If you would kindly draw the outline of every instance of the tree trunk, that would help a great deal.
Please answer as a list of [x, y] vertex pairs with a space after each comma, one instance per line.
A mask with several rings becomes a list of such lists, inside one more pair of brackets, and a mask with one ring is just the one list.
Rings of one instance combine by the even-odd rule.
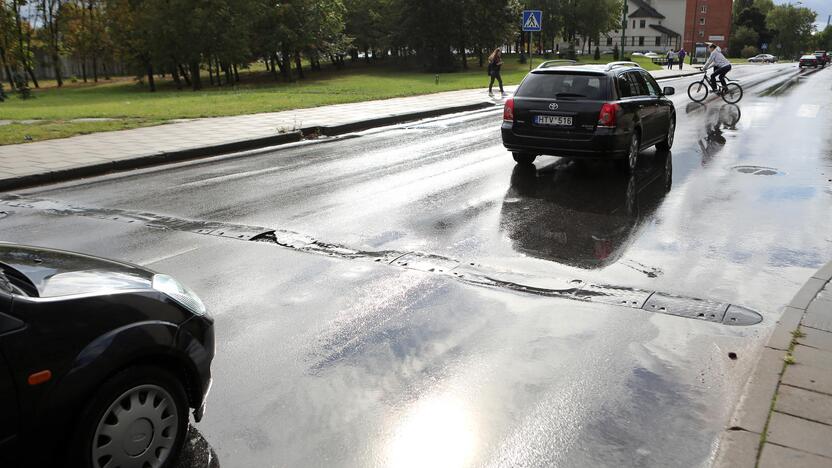
[[214, 78], [212, 61], [209, 57], [208, 64], [209, 80], [212, 87], [215, 83]]
[[181, 75], [185, 82], [186, 86], [191, 87], [192, 84], [188, 74], [184, 68], [181, 64], [177, 64], [178, 68]]
[[280, 69], [285, 81], [292, 81], [291, 71], [290, 66], [291, 68], [291, 54], [287, 51], [282, 51], [282, 60], [278, 62]]
[[300, 52], [295, 52], [295, 63], [296, 69], [298, 73], [298, 77], [303, 80], [305, 77], [302, 66]]
[[181, 82], [177, 68], [178, 67], [174, 64], [171, 68], [171, 73], [172, 79], [173, 79], [178, 90], [182, 90], [182, 82]]
[[155, 92], [156, 90], [154, 75], [154, 72], [152, 64], [150, 62], [146, 62], [146, 69], [148, 81], [149, 88], [150, 92]]
[[82, 78], [84, 83], [88, 82], [87, 78], [86, 59], [87, 58], [83, 57], [81, 59], [81, 64]]
[[237, 64], [234, 64], [233, 66], [233, 70], [234, 74], [235, 82], [238, 83], [240, 82], [240, 78]]
[[217, 57], [214, 61], [214, 62], [216, 69], [216, 78], [218, 86], [222, 86], [222, 81], [220, 63], [218, 58]]
[[279, 78], [276, 66], [276, 54], [272, 54], [272, 56], [268, 59], [267, 63], [271, 64], [270, 65], [270, 71], [274, 79], [277, 80]]
[[190, 79], [192, 86], [193, 91], [197, 91], [202, 89], [202, 85], [200, 73], [200, 66], [198, 61], [194, 61], [189, 64], [190, 70]]
[[463, 70], [468, 70], [467, 57], [466, 49], [464, 43], [460, 48], [462, 63]]
[[6, 51], [4, 48], [0, 48], [0, 61], [2, 61], [2, 65], [6, 75], [6, 77], [10, 85], [10, 90], [14, 90], [15, 86], [11, 70], [6, 58]]
[[35, 88], [39, 88], [39, 84], [37, 79], [31, 66], [27, 64], [25, 67], [26, 72], [29, 74], [31, 80], [35, 86]]
[[365, 47], [364, 49], [365, 61], [368, 65], [370, 62], [370, 60], [369, 49]]
[[223, 64], [224, 71], [226, 76], [226, 83], [228, 84], [232, 84], [233, 82], [232, 71], [231, 67], [227, 64]]
[[92, 61], [93, 63], [93, 72], [94, 82], [98, 83], [98, 59], [96, 54], [94, 52]]

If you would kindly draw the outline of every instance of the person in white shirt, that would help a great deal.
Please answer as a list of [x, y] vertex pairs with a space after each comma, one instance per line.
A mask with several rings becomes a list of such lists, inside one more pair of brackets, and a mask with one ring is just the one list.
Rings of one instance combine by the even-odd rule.
[[717, 44], [709, 44], [710, 55], [705, 64], [703, 69], [706, 70], [712, 66], [714, 67], [714, 71], [711, 76], [710, 79], [711, 86], [713, 91], [718, 93], [717, 88], [716, 81], [718, 77], [724, 89], [727, 85], [725, 76], [732, 68], [731, 64], [722, 53], [720, 48], [715, 45]]

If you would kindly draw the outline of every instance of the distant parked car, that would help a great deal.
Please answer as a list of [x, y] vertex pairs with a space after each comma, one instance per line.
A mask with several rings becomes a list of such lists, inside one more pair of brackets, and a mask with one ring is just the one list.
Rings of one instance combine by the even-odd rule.
[[808, 54], [800, 57], [799, 62], [799, 68], [809, 67], [816, 68], [821, 67], [819, 59], [814, 55]]
[[820, 51], [816, 51], [815, 50], [814, 55], [818, 58], [819, 66], [823, 67], [830, 63], [830, 57], [827, 53], [826, 51], [822, 50]]
[[210, 366], [214, 355], [213, 320], [198, 297], [174, 278], [133, 265], [70, 252], [0, 242], [0, 467], [67, 466], [88, 468], [121, 467], [172, 467], [186, 440], [190, 407], [197, 422], [202, 418], [206, 396], [211, 384]]
[[661, 150], [669, 150], [673, 143], [676, 121], [675, 106], [667, 96], [675, 93], [672, 87], [661, 88], [654, 78], [634, 62], [615, 62], [605, 65], [577, 65], [554, 61], [544, 63], [525, 77], [513, 97], [506, 100], [501, 130], [503, 143], [518, 164], [532, 164], [538, 154], [577, 158], [619, 159], [626, 163], [624, 167], [631, 172], [635, 171], [639, 155], [642, 150], [654, 145]]
[[646, 54], [639, 52], [634, 52], [630, 54], [633, 56], [643, 56]]
[[772, 55], [768, 54], [760, 54], [755, 56], [748, 59], [749, 62], [756, 63], [776, 63], [776, 57]]
[[658, 54], [654, 52], [648, 52], [644, 54], [645, 57], [652, 58], [659, 57], [659, 54]]

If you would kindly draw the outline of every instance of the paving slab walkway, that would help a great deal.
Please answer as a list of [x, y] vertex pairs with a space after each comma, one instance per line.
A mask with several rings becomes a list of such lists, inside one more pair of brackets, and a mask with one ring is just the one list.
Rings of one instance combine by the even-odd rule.
[[746, 387], [728, 427], [723, 435], [715, 466], [721, 468], [733, 467], [762, 468], [782, 467], [821, 468], [832, 468], [832, 281], [832, 261], [810, 278], [785, 309]]
[[[210, 156], [298, 141], [307, 135], [332, 135], [435, 116], [501, 105], [503, 99], [489, 97], [485, 89], [473, 89], [416, 96], [249, 115], [183, 120], [157, 126], [101, 133], [23, 144], [0, 146], [0, 191], [45, 183], [60, 181], [193, 158]], [[658, 79], [672, 78], [696, 73], [689, 68], [685, 70], [664, 70], [651, 72]], [[517, 87], [507, 87], [506, 91], [513, 92]]]

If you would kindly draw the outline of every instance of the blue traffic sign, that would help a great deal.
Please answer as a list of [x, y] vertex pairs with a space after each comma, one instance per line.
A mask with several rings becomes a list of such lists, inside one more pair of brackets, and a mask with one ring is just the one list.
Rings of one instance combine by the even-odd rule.
[[522, 30], [525, 32], [537, 32], [542, 30], [542, 10], [523, 10], [522, 23]]

